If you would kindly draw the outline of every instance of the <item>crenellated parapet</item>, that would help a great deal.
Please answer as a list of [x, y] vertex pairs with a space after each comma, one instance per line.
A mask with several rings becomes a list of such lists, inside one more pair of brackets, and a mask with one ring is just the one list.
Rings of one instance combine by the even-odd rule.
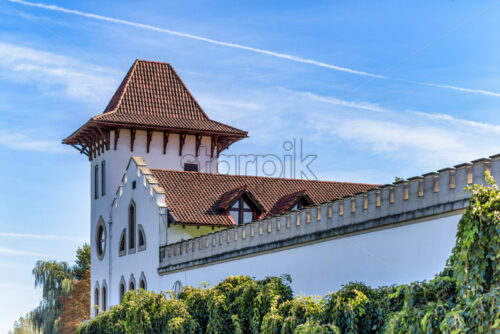
[[489, 158], [478, 160], [414, 177], [335, 200], [255, 221], [239, 226], [160, 247], [160, 265], [157, 272], [163, 274], [222, 261], [228, 261], [243, 257], [258, 255], [263, 252], [270, 252], [344, 236], [354, 233], [363, 233], [400, 224], [408, 224], [441, 216], [459, 214], [467, 207], [470, 193], [464, 190], [468, 185], [485, 183], [485, 171], [490, 171], [493, 177], [500, 180], [500, 153]]

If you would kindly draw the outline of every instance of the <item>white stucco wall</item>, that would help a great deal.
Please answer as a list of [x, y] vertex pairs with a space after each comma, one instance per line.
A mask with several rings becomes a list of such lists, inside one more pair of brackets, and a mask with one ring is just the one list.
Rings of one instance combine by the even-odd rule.
[[[141, 275], [146, 277], [148, 290], [160, 291], [171, 289], [176, 281], [181, 281], [183, 285], [197, 286], [204, 281], [214, 286], [229, 275], [249, 275], [259, 279], [269, 276], [291, 275], [293, 289], [296, 294], [321, 295], [337, 290], [350, 281], [361, 281], [373, 286], [407, 283], [416, 280], [429, 279], [442, 270], [454, 244], [457, 225], [460, 216], [458, 212], [450, 216], [431, 216], [418, 221], [405, 222], [383, 229], [348, 235], [291, 248], [287, 248], [212, 264], [160, 275], [157, 271], [159, 264], [159, 246], [166, 244], [160, 240], [168, 240], [169, 244], [213, 231], [209, 228], [201, 229], [172, 225], [166, 229], [166, 208], [160, 208], [151, 191], [151, 185], [145, 182], [147, 175], [142, 174], [135, 161], [129, 161], [126, 178], [120, 177], [121, 190], [116, 197], [115, 192], [108, 194], [117, 198], [115, 205], [109, 205], [112, 224], [108, 224], [108, 242], [105, 257], [100, 261], [93, 254], [92, 273], [92, 297], [97, 283], [101, 287], [106, 283], [108, 292], [108, 306], [119, 304], [119, 287], [123, 277], [127, 292], [132, 275], [137, 289]], [[136, 223], [143, 226], [146, 239], [146, 250], [132, 252], [120, 257], [119, 252], [120, 235], [123, 229], [128, 227], [128, 207], [133, 198], [136, 208]], [[136, 189], [131, 188], [136, 180]]]
[[293, 280], [292, 287], [295, 294], [323, 295], [331, 291], [335, 291], [350, 281], [361, 281], [373, 287], [395, 284], [407, 283], [417, 280], [429, 279], [442, 270], [455, 243], [455, 236], [460, 215], [454, 215], [370, 232], [338, 238], [274, 252], [223, 262], [161, 276], [160, 285], [163, 289], [172, 289], [174, 283], [177, 279], [184, 285], [198, 286], [203, 280], [213, 286], [230, 275], [249, 275], [259, 279], [269, 276], [279, 276], [283, 274], [290, 274]]
[[[179, 135], [170, 133], [166, 154], [163, 154], [163, 132], [153, 132], [149, 154], [146, 145], [147, 138], [146, 131], [137, 130], [133, 151], [130, 150], [130, 130], [121, 129], [116, 151], [114, 147], [114, 131], [111, 131], [110, 140], [110, 150], [104, 152], [90, 162], [91, 206], [91, 227], [90, 231], [91, 249], [91, 304], [95, 306], [94, 293], [96, 283], [106, 281], [109, 298], [108, 306], [117, 303], [111, 298], [117, 298], [118, 284], [109, 278], [115, 274], [113, 270], [110, 274], [108, 267], [123, 267], [123, 273], [127, 272], [129, 262], [142, 261], [144, 257], [151, 261], [151, 265], [143, 265], [150, 271], [156, 272], [158, 264], [158, 250], [159, 244], [157, 240], [159, 238], [158, 209], [154, 210], [149, 207], [147, 196], [140, 196], [137, 205], [138, 214], [137, 221], [144, 226], [148, 239], [147, 252], [142, 252], [134, 259], [115, 258], [118, 254], [118, 244], [121, 231], [121, 224], [126, 224], [128, 203], [119, 203], [124, 212], [118, 210], [113, 214], [111, 210], [112, 203], [131, 157], [142, 156], [150, 168], [177, 170], [183, 170], [183, 162], [190, 162], [194, 159], [198, 162], [200, 171], [216, 171], [217, 158], [210, 158], [210, 137], [202, 137], [199, 156], [195, 159], [195, 136], [186, 135], [182, 156], [179, 156]], [[95, 235], [96, 225], [101, 216], [106, 223], [108, 240], [104, 258], [100, 261], [97, 256]], [[101, 161], [105, 161], [106, 169], [106, 188], [105, 196], [101, 195]], [[94, 169], [97, 164], [99, 167], [98, 198], [94, 199]], [[189, 237], [185, 230], [177, 236], [172, 232], [172, 237], [175, 241]], [[138, 285], [141, 271], [132, 271], [125, 278], [128, 285], [129, 275], [133, 272]], [[124, 196], [136, 196], [129, 192]], [[100, 297], [99, 305], [102, 306], [102, 297]], [[114, 224], [110, 230], [109, 221]]]

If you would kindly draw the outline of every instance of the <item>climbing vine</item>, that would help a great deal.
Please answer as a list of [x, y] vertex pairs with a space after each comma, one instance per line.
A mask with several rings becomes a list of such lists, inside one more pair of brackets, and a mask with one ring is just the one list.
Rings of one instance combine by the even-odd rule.
[[147, 292], [142, 290], [127, 293], [121, 303], [80, 326], [78, 334], [103, 333], [260, 333], [271, 334], [308, 333], [500, 333], [500, 192], [494, 180], [487, 174], [488, 185], [475, 185], [467, 189], [471, 194], [469, 205], [459, 223], [455, 246], [445, 268], [431, 280], [374, 289], [357, 282], [351, 282], [338, 291], [321, 298], [312, 296], [293, 296], [288, 276], [267, 278], [263, 280], [255, 280], [247, 276], [232, 276], [212, 288], [206, 285], [196, 288], [186, 286], [177, 297], [164, 293]]

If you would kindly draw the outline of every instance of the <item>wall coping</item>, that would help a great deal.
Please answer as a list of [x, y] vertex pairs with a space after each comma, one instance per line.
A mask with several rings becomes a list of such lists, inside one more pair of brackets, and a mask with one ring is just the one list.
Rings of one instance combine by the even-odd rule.
[[255, 220], [246, 224], [166, 245], [159, 248], [160, 262], [158, 270], [159, 274], [164, 274], [193, 267], [279, 249], [285, 247], [299, 246], [305, 243], [317, 242], [330, 238], [343, 236], [434, 216], [453, 213], [458, 214], [467, 207], [470, 193], [463, 190], [469, 185], [485, 183], [484, 171], [490, 171], [493, 177], [500, 180], [500, 155], [494, 155], [489, 158], [478, 159], [472, 162], [442, 169], [408, 179], [315, 205], [277, 215], [269, 216], [261, 220]]

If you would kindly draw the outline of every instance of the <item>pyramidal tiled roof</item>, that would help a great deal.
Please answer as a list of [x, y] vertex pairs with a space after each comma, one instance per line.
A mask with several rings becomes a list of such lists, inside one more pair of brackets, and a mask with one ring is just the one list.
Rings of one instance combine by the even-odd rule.
[[227, 201], [242, 191], [247, 191], [262, 207], [264, 216], [272, 214], [271, 210], [281, 200], [290, 196], [296, 198], [299, 193], [308, 195], [313, 204], [317, 204], [350, 195], [373, 188], [379, 185], [354, 183], [277, 178], [192, 172], [157, 169], [151, 169], [153, 176], [165, 190], [165, 201], [169, 211], [177, 223], [193, 225], [224, 226], [233, 226], [234, 223], [220, 207], [227, 207]]
[[170, 64], [161, 62], [136, 60], [128, 72], [103, 113], [92, 118], [93, 121], [131, 125], [146, 126], [198, 131], [203, 131], [233, 134], [237, 136], [246, 136], [246, 132], [224, 124], [210, 120]]

